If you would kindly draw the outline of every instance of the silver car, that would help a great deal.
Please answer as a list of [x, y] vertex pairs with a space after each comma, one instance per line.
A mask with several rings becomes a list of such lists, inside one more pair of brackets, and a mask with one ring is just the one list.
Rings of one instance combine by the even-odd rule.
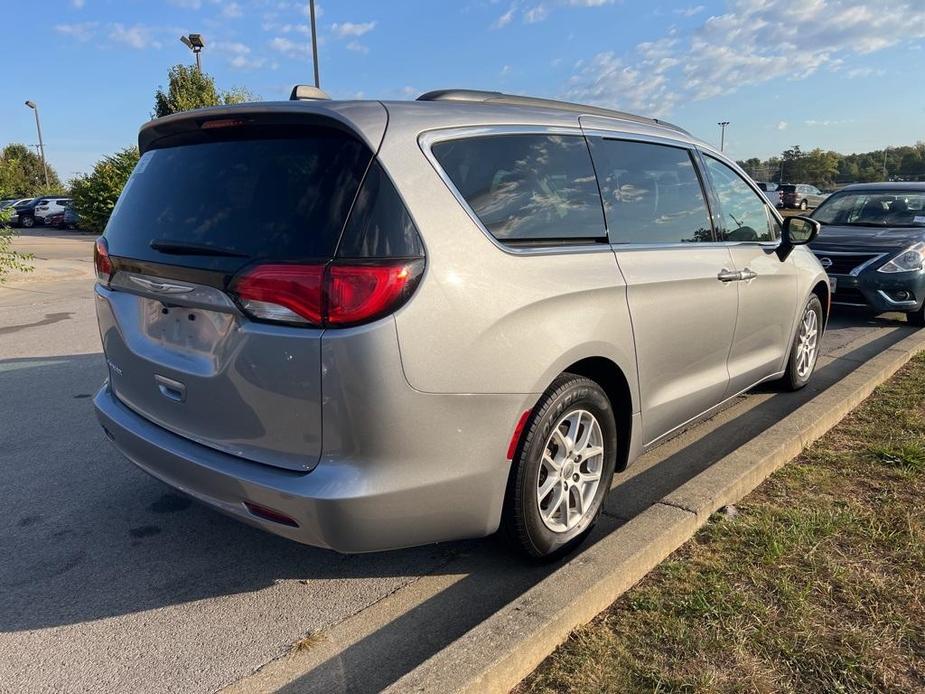
[[813, 220], [780, 217], [744, 173], [712, 147], [669, 123], [594, 107], [486, 92], [456, 90], [427, 93], [414, 102], [338, 101], [301, 97], [296, 89], [292, 101], [219, 107], [159, 118], [141, 127], [141, 157], [96, 248], [96, 305], [110, 377], [95, 397], [97, 416], [114, 445], [145, 472], [229, 515], [293, 540], [346, 552], [365, 552], [504, 532], [524, 552], [538, 558], [566, 551], [584, 538], [599, 515], [614, 474], [673, 432], [758, 383], [776, 378], [795, 390], [811, 379], [829, 308], [828, 279], [813, 254], [803, 247], [819, 229]]

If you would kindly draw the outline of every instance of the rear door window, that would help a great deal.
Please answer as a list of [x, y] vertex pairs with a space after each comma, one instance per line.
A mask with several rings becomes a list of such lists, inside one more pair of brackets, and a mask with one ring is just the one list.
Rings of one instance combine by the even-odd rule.
[[519, 246], [606, 242], [607, 238], [598, 188], [586, 142], [581, 135], [512, 134], [465, 138], [436, 143], [432, 147], [433, 154], [447, 175], [487, 230], [500, 242]]
[[591, 138], [591, 147], [607, 218], [608, 229], [612, 243], [671, 243], [710, 242], [715, 240], [701, 184], [688, 149], [657, 144], [602, 138]]
[[[332, 258], [348, 212], [372, 153], [358, 140], [336, 129], [315, 128], [264, 128], [253, 131], [237, 129], [222, 139], [150, 150], [143, 155], [125, 187], [105, 232], [112, 256], [197, 268], [231, 271], [254, 259], [300, 260]], [[161, 248], [174, 246], [170, 252], [152, 249], [152, 241]], [[181, 252], [184, 247], [198, 247], [190, 253]]]
[[704, 159], [713, 190], [719, 203], [721, 223], [719, 231], [722, 240], [739, 242], [746, 241], [769, 242], [777, 239], [777, 230], [776, 219], [773, 226], [764, 199], [734, 170], [724, 163], [706, 154]]

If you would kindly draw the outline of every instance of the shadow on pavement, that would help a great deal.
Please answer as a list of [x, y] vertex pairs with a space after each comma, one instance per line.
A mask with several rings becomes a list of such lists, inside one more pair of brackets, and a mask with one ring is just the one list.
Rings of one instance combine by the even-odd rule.
[[[122, 459], [103, 436], [93, 415], [91, 397], [106, 375], [102, 354], [0, 361], [0, 502], [5, 510], [0, 538], [0, 593], [0, 632], [37, 629], [112, 617], [219, 596], [258, 591], [280, 580], [327, 581], [395, 576], [457, 575], [461, 578], [297, 680], [286, 691], [337, 690], [376, 691], [393, 681], [554, 571], [557, 565], [536, 566], [513, 557], [493, 538], [369, 555], [346, 556], [289, 542], [231, 520], [175, 493]], [[762, 393], [766, 399], [743, 414], [719, 425], [680, 451], [664, 455], [657, 448], [642, 471], [630, 477], [617, 476], [604, 519], [594, 535], [599, 538], [633, 516], [856, 368], [861, 361], [901, 340], [909, 330], [893, 330], [820, 369], [811, 385], [799, 393]]]

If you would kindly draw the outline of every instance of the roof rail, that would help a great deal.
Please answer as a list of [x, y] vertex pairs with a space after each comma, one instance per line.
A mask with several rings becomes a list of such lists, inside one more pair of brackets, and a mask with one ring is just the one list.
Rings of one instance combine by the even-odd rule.
[[606, 117], [669, 128], [688, 135], [689, 133], [681, 127], [665, 121], [605, 108], [543, 98], [507, 94], [502, 92], [464, 89], [444, 89], [427, 92], [417, 97], [417, 101], [448, 101], [475, 102], [538, 107]]

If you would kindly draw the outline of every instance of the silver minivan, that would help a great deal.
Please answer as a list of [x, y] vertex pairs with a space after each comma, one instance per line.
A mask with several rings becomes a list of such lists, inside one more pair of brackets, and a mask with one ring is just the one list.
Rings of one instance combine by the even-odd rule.
[[289, 102], [216, 107], [152, 120], [139, 131], [141, 157], [96, 248], [96, 305], [109, 376], [94, 401], [104, 432], [128, 459], [160, 480], [232, 516], [293, 540], [346, 552], [363, 552], [493, 534], [500, 529], [527, 554], [541, 558], [566, 551], [588, 535], [614, 477], [645, 450], [753, 385], [776, 378], [793, 390], [806, 384], [813, 372], [829, 308], [828, 279], [813, 254], [803, 247], [819, 229], [813, 219], [781, 218], [736, 164], [673, 124], [599, 108], [488, 92], [453, 90], [427, 93], [414, 102], [332, 101], [298, 88]]

